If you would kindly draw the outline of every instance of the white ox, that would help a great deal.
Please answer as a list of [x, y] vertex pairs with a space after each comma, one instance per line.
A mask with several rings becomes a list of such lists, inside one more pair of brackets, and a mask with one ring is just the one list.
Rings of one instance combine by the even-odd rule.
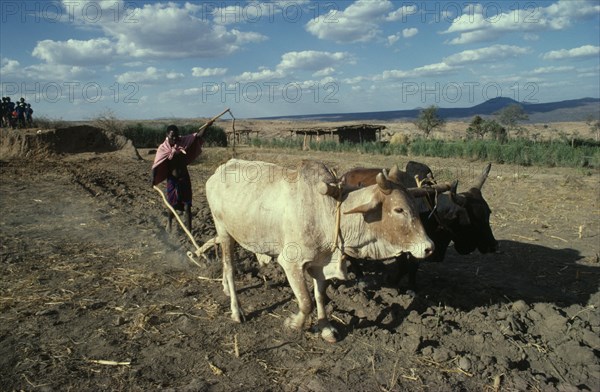
[[[221, 244], [223, 267], [223, 289], [231, 300], [232, 319], [240, 323], [244, 317], [235, 290], [232, 263], [234, 242], [263, 259], [276, 258], [283, 269], [299, 304], [299, 312], [286, 320], [285, 326], [300, 329], [312, 312], [312, 302], [304, 276], [305, 269], [314, 280], [314, 292], [318, 318], [318, 326], [325, 341], [336, 342], [335, 330], [328, 321], [324, 306], [325, 280], [334, 277], [346, 279], [346, 271], [341, 252], [360, 259], [385, 259], [408, 253], [417, 258], [427, 257], [433, 250], [433, 243], [426, 235], [413, 204], [413, 199], [406, 189], [389, 181], [383, 173], [377, 176], [377, 184], [347, 192], [340, 198], [343, 216], [336, 214], [337, 199], [324, 194], [322, 185], [337, 181], [331, 172], [321, 163], [305, 162], [296, 170], [290, 170], [270, 163], [232, 159], [219, 167], [206, 183], [206, 194], [217, 232], [216, 243]], [[336, 236], [336, 219], [339, 219], [339, 232]]]

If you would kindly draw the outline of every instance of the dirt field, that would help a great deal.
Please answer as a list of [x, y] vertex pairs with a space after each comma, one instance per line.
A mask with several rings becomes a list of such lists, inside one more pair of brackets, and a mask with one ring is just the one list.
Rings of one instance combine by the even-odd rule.
[[[423, 263], [418, 276], [419, 290], [415, 298], [406, 294], [406, 281], [393, 288], [384, 277], [395, 270], [391, 262], [363, 262], [367, 280], [332, 281], [328, 289], [330, 318], [342, 337], [336, 345], [324, 342], [312, 326], [301, 333], [283, 329], [283, 320], [298, 307], [281, 269], [274, 263], [262, 268], [246, 251], [240, 251], [237, 275], [239, 296], [248, 321], [237, 325], [230, 320], [229, 303], [219, 280], [221, 268], [217, 261], [203, 262], [201, 268], [189, 261], [184, 252], [194, 249], [181, 230], [165, 233], [166, 213], [158, 194], [149, 185], [149, 172], [153, 156], [146, 150], [136, 151], [123, 140], [109, 140], [90, 131], [85, 143], [75, 143], [72, 134], [53, 132], [11, 134], [3, 133], [0, 145], [0, 244], [0, 391], [37, 390], [45, 391], [152, 390], [189, 391], [545, 391], [600, 391], [600, 281], [599, 172], [557, 168], [527, 168], [495, 164], [483, 192], [492, 209], [492, 227], [501, 247], [499, 254], [460, 256], [451, 248], [444, 263]], [[355, 166], [402, 166], [412, 158], [237, 148], [237, 158], [266, 160], [288, 166], [306, 157], [322, 160], [342, 171]], [[215, 233], [204, 195], [204, 183], [218, 165], [234, 155], [230, 149], [207, 148], [198, 162], [190, 167], [194, 189], [194, 236], [200, 244]], [[480, 173], [486, 162], [419, 158], [431, 166], [439, 180], [459, 179], [461, 190]]]

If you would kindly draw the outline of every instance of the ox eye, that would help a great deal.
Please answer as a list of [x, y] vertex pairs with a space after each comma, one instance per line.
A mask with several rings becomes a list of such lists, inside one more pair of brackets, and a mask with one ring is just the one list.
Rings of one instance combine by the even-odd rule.
[[394, 208], [394, 212], [398, 214], [402, 214], [404, 213], [404, 209], [400, 207], [396, 207], [398, 208]]

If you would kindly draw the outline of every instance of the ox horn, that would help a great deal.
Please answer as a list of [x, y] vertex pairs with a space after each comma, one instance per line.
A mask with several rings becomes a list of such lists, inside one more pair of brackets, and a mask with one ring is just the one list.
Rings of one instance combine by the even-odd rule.
[[465, 203], [466, 203], [466, 199], [463, 195], [459, 195], [457, 192], [458, 180], [455, 180], [452, 184], [450, 191], [451, 198], [453, 202], [462, 207], [464, 207]]
[[334, 183], [328, 183], [323, 181], [317, 184], [317, 191], [321, 194], [325, 196], [330, 196], [336, 199], [340, 199], [345, 193], [351, 192], [360, 188], [361, 187], [357, 187], [346, 185], [341, 186], [341, 187]]
[[376, 182], [378, 185], [380, 189], [384, 194], [388, 195], [391, 193], [392, 189], [389, 179], [387, 178], [387, 174], [385, 170], [381, 173], [377, 174], [376, 178]]
[[388, 174], [388, 180], [398, 184], [401, 182], [399, 180], [400, 176], [400, 171], [397, 164], [394, 164], [390, 170]]
[[435, 184], [437, 185], [420, 187], [408, 188], [407, 191], [415, 198], [419, 197], [423, 197], [427, 195], [432, 195], [438, 193], [442, 193], [451, 190], [451, 184]]
[[341, 188], [331, 183], [321, 182], [317, 185], [317, 189], [320, 194], [332, 197], [337, 199], [341, 196], [342, 190]]
[[480, 191], [485, 182], [488, 177], [489, 173], [491, 169], [491, 163], [488, 163], [484, 169], [483, 170], [480, 176], [477, 180], [473, 187], [479, 189]]

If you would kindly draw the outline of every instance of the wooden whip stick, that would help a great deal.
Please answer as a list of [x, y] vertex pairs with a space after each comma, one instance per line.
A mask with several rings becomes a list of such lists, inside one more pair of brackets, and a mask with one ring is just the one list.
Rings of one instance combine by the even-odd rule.
[[213, 122], [219, 118], [223, 115], [228, 112], [230, 112], [230, 108], [228, 108], [216, 116], [212, 118], [206, 123], [199, 128], [199, 131], [201, 131], [205, 129], [210, 122]]

